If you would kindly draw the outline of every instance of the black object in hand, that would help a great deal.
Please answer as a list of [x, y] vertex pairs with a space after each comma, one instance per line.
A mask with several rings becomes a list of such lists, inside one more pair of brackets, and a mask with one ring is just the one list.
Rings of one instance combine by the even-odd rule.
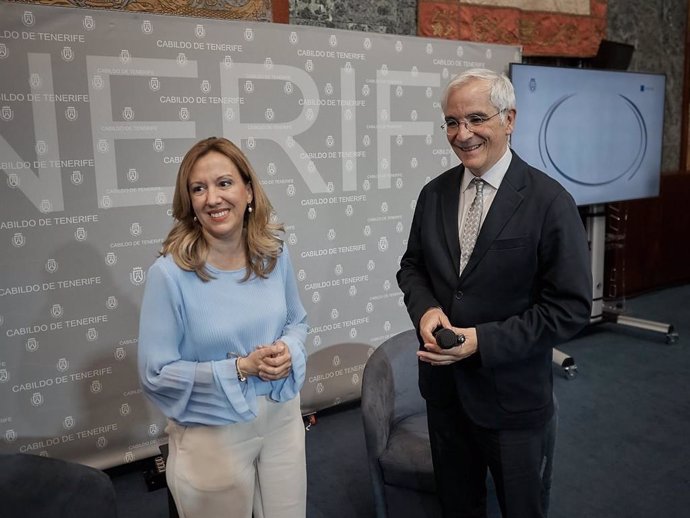
[[464, 343], [465, 338], [462, 334], [458, 335], [450, 329], [442, 327], [438, 327], [433, 333], [433, 335], [439, 347], [443, 349], [449, 349], [456, 346]]

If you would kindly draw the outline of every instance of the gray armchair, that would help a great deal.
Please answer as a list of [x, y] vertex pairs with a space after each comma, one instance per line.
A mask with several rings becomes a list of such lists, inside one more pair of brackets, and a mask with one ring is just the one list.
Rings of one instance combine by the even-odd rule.
[[409, 330], [392, 337], [379, 346], [367, 361], [362, 380], [361, 408], [377, 518], [419, 518], [440, 516], [440, 509], [436, 497], [426, 417], [426, 405], [418, 390], [418, 371], [416, 355], [418, 341], [414, 330]]
[[[371, 476], [377, 518], [436, 518], [442, 514], [436, 497], [426, 416], [426, 405], [418, 390], [418, 370], [416, 354], [419, 344], [415, 330], [408, 330], [392, 337], [378, 347], [367, 361], [362, 380], [361, 407], [369, 467]], [[545, 515], [548, 511], [553, 465], [553, 453], [557, 428], [557, 411], [549, 426], [543, 475], [543, 495]], [[488, 483], [491, 491], [493, 485], [489, 477]]]

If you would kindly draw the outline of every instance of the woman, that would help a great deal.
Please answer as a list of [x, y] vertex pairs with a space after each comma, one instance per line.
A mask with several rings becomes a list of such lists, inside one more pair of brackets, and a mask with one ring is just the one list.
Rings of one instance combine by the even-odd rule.
[[174, 226], [164, 242], [161, 255], [149, 269], [140, 318], [139, 347], [139, 372], [144, 391], [168, 418], [169, 454], [165, 474], [181, 518], [226, 517], [304, 518], [306, 511], [306, 469], [303, 424], [300, 413], [299, 392], [305, 379], [306, 355], [304, 347], [307, 331], [306, 314], [300, 300], [287, 249], [277, 235], [284, 226], [268, 222], [273, 209], [246, 157], [232, 142], [211, 136], [189, 149], [179, 168], [173, 203]]

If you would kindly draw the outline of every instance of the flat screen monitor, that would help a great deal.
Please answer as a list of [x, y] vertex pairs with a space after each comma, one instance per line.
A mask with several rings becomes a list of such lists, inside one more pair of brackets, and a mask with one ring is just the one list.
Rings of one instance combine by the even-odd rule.
[[571, 194], [579, 206], [659, 196], [664, 109], [665, 75], [657, 74], [519, 64], [510, 64], [510, 74], [516, 96], [517, 118], [510, 145], [524, 160], [558, 180]]

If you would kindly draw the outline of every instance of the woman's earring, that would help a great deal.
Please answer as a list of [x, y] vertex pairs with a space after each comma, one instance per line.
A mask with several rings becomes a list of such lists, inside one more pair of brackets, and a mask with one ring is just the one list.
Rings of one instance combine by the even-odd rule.
[[196, 216], [194, 216], [193, 219], [194, 222], [198, 222], [198, 220]]
[[248, 210], [249, 213], [252, 213], [253, 211], [253, 209], [251, 205], [249, 205], [247, 210]]

